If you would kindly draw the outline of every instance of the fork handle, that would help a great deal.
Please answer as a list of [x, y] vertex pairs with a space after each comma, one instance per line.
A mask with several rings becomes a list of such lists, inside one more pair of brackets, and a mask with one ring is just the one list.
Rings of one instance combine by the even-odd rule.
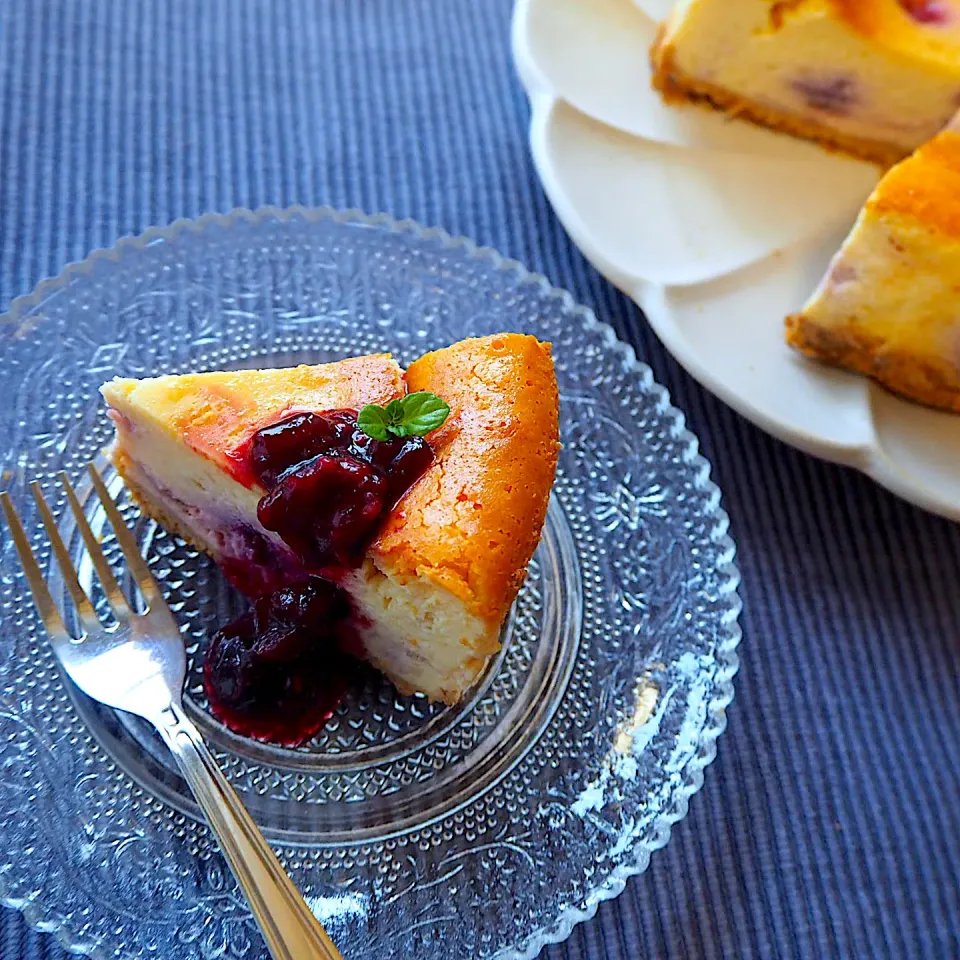
[[185, 714], [179, 704], [172, 704], [154, 722], [176, 759], [182, 773], [217, 837], [222, 851], [238, 883], [244, 892], [274, 960], [343, 960], [342, 956], [311, 911], [237, 795], [222, 773], [195, 726]]

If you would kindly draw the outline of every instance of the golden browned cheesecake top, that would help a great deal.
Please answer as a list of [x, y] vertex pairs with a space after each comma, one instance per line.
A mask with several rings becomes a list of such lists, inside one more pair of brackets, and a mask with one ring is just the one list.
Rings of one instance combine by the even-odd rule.
[[498, 624], [506, 615], [522, 583], [526, 567], [539, 540], [555, 472], [559, 448], [558, 393], [550, 347], [531, 336], [505, 334], [463, 341], [425, 356], [412, 364], [405, 375], [408, 391], [430, 390], [448, 402], [452, 412], [445, 425], [428, 437], [436, 453], [435, 462], [395, 509], [369, 552], [393, 574], [425, 577], [460, 597], [475, 615]]
[[960, 238], [960, 133], [948, 129], [920, 148], [910, 157], [888, 172], [867, 203], [867, 209], [877, 214], [897, 214], [911, 218], [952, 238]]
[[[955, 63], [960, 49], [960, 13], [952, 0], [829, 0], [829, 8], [860, 34], [919, 59], [944, 60]], [[791, 6], [820, 6], [823, 0], [793, 0]]]

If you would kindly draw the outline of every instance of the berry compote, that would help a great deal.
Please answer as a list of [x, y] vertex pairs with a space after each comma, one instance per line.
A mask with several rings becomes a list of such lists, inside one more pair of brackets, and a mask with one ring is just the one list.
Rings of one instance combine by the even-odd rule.
[[254, 434], [249, 453], [249, 469], [267, 492], [258, 505], [258, 518], [264, 527], [277, 533], [301, 562], [308, 574], [254, 599], [253, 609], [217, 632], [205, 661], [204, 678], [211, 709], [236, 733], [293, 746], [307, 740], [323, 726], [344, 693], [354, 666], [340, 647], [350, 639], [351, 608], [347, 594], [333, 582], [343, 570], [359, 565], [366, 547], [389, 512], [433, 461], [433, 450], [422, 436], [376, 441], [359, 429], [354, 410], [295, 414]]
[[261, 596], [254, 602], [253, 609], [224, 627], [215, 636], [204, 665], [205, 686], [215, 713], [234, 731], [255, 738], [290, 745], [300, 744], [321, 729], [336, 707], [348, 683], [352, 664], [338, 646], [338, 628], [350, 612], [342, 591], [321, 578], [311, 578]]

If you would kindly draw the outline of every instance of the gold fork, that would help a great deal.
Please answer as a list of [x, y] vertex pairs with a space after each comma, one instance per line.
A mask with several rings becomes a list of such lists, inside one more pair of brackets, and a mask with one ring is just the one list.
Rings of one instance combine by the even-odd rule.
[[33, 598], [54, 650], [70, 679], [87, 695], [107, 705], [142, 716], [153, 724], [165, 741], [219, 841], [221, 849], [248, 902], [274, 960], [344, 960], [311, 911], [236, 794], [219, 769], [200, 734], [183, 710], [181, 694], [187, 664], [183, 642], [176, 622], [154, 578], [95, 467], [89, 466], [93, 487], [107, 515], [148, 609], [138, 614], [123, 593], [84, 514], [83, 508], [65, 472], [59, 475], [89, 556], [119, 625], [105, 629], [82, 585], [38, 483], [31, 485], [53, 551], [79, 616], [81, 635], [75, 639], [65, 627], [9, 495], [2, 491], [0, 498]]

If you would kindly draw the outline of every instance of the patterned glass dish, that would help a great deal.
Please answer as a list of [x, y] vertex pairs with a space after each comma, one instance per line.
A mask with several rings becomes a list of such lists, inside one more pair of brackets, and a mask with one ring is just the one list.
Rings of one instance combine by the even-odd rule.
[[[468, 700], [453, 709], [398, 694], [374, 677], [352, 692], [317, 738], [297, 749], [266, 746], [232, 735], [209, 715], [198, 676], [206, 638], [240, 603], [210, 563], [138, 513], [115, 474], [106, 473], [181, 623], [190, 663], [186, 705], [312, 906], [350, 960], [534, 957], [545, 943], [559, 941], [645, 867], [702, 782], [733, 695], [739, 608], [734, 549], [707, 464], [664, 391], [606, 325], [523, 267], [442, 232], [351, 213], [266, 209], [159, 228], [93, 256], [16, 302], [0, 329], [2, 476], [49, 566], [27, 484], [37, 477], [64, 514], [55, 474], [62, 469], [79, 481], [85, 462], [99, 458], [112, 433], [96, 388], [111, 376], [315, 362], [388, 350], [402, 362], [467, 336], [519, 329], [553, 342], [560, 388], [563, 452], [543, 539], [504, 633], [503, 650]], [[266, 955], [248, 910], [163, 747], [144, 724], [86, 699], [63, 681], [34, 613], [6, 530], [0, 534], [0, 807], [0, 896], [66, 945], [95, 957], [259, 960]], [[118, 557], [102, 515], [89, 497], [88, 514]], [[69, 545], [82, 565], [78, 535], [64, 518]]]

